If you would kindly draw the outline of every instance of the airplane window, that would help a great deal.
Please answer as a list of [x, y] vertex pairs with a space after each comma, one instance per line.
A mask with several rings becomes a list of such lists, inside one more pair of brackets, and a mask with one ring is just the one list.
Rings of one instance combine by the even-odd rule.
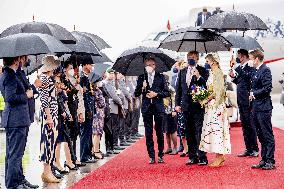
[[167, 36], [168, 33], [166, 32], [161, 32], [155, 37], [154, 41], [160, 41], [164, 40]]

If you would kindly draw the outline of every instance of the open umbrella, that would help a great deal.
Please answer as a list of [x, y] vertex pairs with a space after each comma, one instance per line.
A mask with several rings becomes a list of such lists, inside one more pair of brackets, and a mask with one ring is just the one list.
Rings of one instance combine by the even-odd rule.
[[21, 33], [38, 33], [47, 34], [52, 36], [59, 40], [63, 43], [70, 44], [75, 44], [76, 42], [76, 40], [72, 34], [67, 30], [61, 26], [60, 26], [56, 24], [40, 22], [27, 22], [29, 23], [25, 23], [14, 25], [8, 28], [1, 33], [1, 37], [5, 37], [11, 35]]
[[101, 56], [92, 56], [93, 62], [97, 64], [100, 63], [108, 62], [112, 62], [112, 60], [104, 53], [100, 52]]
[[12, 35], [2, 38], [0, 38], [0, 58], [7, 57], [15, 57], [25, 55], [35, 55], [51, 53], [64, 52], [70, 52], [70, 49], [66, 48], [66, 46], [52, 36], [46, 34], [34, 33], [20, 33], [18, 34]]
[[232, 11], [228, 11], [230, 12], [225, 12], [217, 14], [214, 15], [208, 18], [201, 27], [201, 28], [205, 29], [226, 30], [238, 30], [242, 31], [251, 30], [267, 30], [268, 28], [266, 24], [258, 17], [252, 14], [248, 13]]
[[111, 63], [107, 62], [109, 63], [105, 63], [95, 64], [94, 66], [94, 70], [93, 72], [97, 75], [101, 76], [101, 78], [107, 69], [108, 68], [113, 66], [113, 63]]
[[96, 46], [99, 51], [106, 48], [110, 48], [112, 47], [101, 38], [98, 36], [97, 35], [85, 32], [81, 32], [82, 34], [86, 36], [91, 38], [93, 42]]
[[261, 46], [256, 39], [253, 38], [248, 36], [243, 36], [236, 34], [235, 34], [229, 33], [231, 34], [224, 34], [225, 37], [226, 35], [226, 39], [233, 45], [232, 48], [238, 48], [243, 49], [250, 50], [261, 49], [259, 50], [264, 51]]
[[140, 46], [140, 47], [124, 51], [118, 58], [113, 66], [113, 69], [121, 73], [126, 76], [138, 76], [142, 74], [144, 74], [144, 66], [145, 68], [144, 62], [145, 58], [150, 57], [155, 58], [156, 62], [156, 71], [159, 72], [165, 72], [169, 71], [174, 64], [175, 60], [167, 55], [162, 51], [159, 49], [147, 47], [144, 47]]
[[95, 45], [92, 41], [92, 39], [82, 34], [81, 32], [73, 31], [72, 34], [76, 39], [76, 44], [66, 44], [66, 45], [73, 53], [78, 54], [90, 54], [96, 56], [100, 56], [100, 53]]
[[181, 28], [177, 30], [171, 32], [161, 43], [159, 47], [160, 48], [172, 50], [178, 52], [186, 52], [194, 50], [202, 53], [222, 51], [227, 51], [231, 46], [230, 42], [220, 35], [215, 32], [207, 30], [200, 29], [193, 27], [189, 27], [187, 28]]

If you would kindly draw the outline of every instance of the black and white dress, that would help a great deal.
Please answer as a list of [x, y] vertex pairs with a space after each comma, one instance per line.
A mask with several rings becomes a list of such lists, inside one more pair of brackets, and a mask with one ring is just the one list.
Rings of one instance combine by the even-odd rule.
[[[42, 74], [41, 76], [42, 86], [39, 91], [40, 97], [41, 106], [42, 118], [41, 130], [40, 151], [40, 161], [41, 161], [48, 164], [52, 164], [53, 161], [55, 156], [56, 141], [58, 136], [58, 104], [56, 96], [56, 91], [53, 79], [50, 77], [46, 75]], [[44, 111], [45, 108], [49, 108], [51, 115], [53, 120], [54, 126], [53, 128], [50, 128], [46, 121], [47, 117]]]

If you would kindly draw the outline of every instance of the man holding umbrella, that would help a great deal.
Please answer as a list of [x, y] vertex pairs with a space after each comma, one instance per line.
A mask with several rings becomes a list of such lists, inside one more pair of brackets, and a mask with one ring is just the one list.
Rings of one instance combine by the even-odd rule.
[[164, 163], [163, 157], [164, 143], [164, 139], [162, 127], [163, 127], [163, 116], [165, 111], [163, 103], [163, 98], [171, 96], [164, 77], [163, 75], [155, 71], [156, 67], [156, 60], [151, 57], [145, 59], [144, 64], [145, 62], [145, 69], [147, 73], [143, 74], [138, 77], [137, 86], [135, 90], [135, 96], [138, 97], [142, 94], [142, 109], [141, 109], [143, 117], [145, 129], [146, 141], [147, 148], [148, 154], [150, 158], [150, 164], [155, 164], [155, 156], [153, 136], [153, 118], [154, 116], [156, 134], [158, 139], [158, 163]]

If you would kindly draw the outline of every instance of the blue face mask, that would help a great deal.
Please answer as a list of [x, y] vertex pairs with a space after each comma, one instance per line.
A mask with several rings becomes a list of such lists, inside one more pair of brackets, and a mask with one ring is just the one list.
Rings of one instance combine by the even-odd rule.
[[211, 66], [207, 63], [205, 63], [205, 69], [207, 70], [211, 69]]
[[236, 61], [238, 64], [242, 62], [241, 61], [237, 56]]
[[178, 69], [177, 68], [173, 68], [173, 73], [178, 73]]
[[196, 63], [194, 59], [188, 59], [188, 64], [192, 66], [194, 66]]
[[27, 67], [31, 65], [31, 60], [29, 58], [25, 64], [25, 67]]

